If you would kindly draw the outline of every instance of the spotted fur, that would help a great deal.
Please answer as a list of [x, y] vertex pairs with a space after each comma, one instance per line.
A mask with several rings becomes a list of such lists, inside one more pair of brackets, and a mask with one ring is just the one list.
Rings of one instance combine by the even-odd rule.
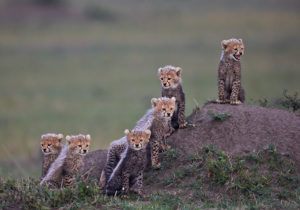
[[151, 134], [151, 130], [139, 131], [133, 131], [125, 130], [126, 140], [126, 146], [125, 155], [121, 162], [119, 161], [120, 164], [116, 167], [111, 177], [107, 182], [106, 189], [106, 194], [111, 195], [117, 195], [121, 193], [126, 196], [128, 193], [130, 188], [141, 196], [145, 195], [144, 194], [142, 189], [143, 185], [143, 173], [147, 156], [146, 153], [146, 147], [148, 143]]
[[188, 124], [185, 120], [185, 95], [182, 88], [182, 80], [181, 76], [182, 70], [180, 67], [176, 67], [172, 66], [169, 65], [158, 69], [158, 75], [161, 82], [162, 88], [162, 97], [169, 97], [167, 98], [175, 97], [176, 99], [176, 104], [177, 108], [172, 118], [172, 126], [175, 128], [183, 128]]
[[218, 74], [218, 98], [219, 96], [218, 103], [229, 103], [233, 105], [244, 103], [245, 99], [245, 93], [242, 87], [241, 82], [241, 65], [240, 61], [241, 57], [244, 53], [244, 45], [242, 39], [231, 39], [227, 40], [223, 40], [221, 43], [222, 47], [222, 53], [219, 65]]
[[61, 184], [65, 187], [71, 186], [74, 180], [76, 174], [80, 173], [80, 171], [83, 165], [83, 156], [87, 154], [89, 149], [90, 143], [90, 135], [84, 135], [80, 134], [76, 136], [67, 136], [66, 138], [68, 146], [68, 149], [66, 157], [63, 164], [62, 175], [63, 184]]
[[40, 147], [41, 145], [41, 150], [43, 155], [42, 166], [42, 171], [41, 180], [45, 177], [52, 163], [53, 163], [60, 153], [63, 146], [62, 142], [63, 136], [62, 134], [55, 134], [49, 133], [41, 136]]
[[[127, 143], [126, 136], [125, 136], [121, 138], [121, 139], [113, 141], [110, 145], [109, 151], [108, 152], [107, 159], [104, 171], [101, 176], [102, 184], [100, 185], [104, 186], [105, 184], [105, 180], [106, 180], [110, 179], [111, 175], [113, 172], [116, 167], [117, 169], [117, 165], [121, 163], [120, 160], [122, 160], [125, 156], [125, 151], [127, 147]], [[151, 127], [154, 117], [154, 111], [153, 109], [149, 109], [146, 113], [137, 123], [134, 129], [132, 130], [137, 131], [143, 131], [148, 129]]]
[[165, 143], [165, 138], [172, 133], [174, 128], [171, 125], [171, 119], [173, 115], [176, 110], [176, 98], [174, 97], [170, 98], [164, 97], [160, 98], [157, 98], [159, 99], [154, 98], [151, 100], [152, 106], [154, 110], [154, 119], [150, 128], [151, 131], [150, 144], [149, 143], [150, 153], [149, 152], [148, 157], [150, 156], [151, 161], [151, 165], [154, 167], [158, 168], [162, 165], [159, 161], [159, 152], [160, 150], [164, 150], [168, 147]]

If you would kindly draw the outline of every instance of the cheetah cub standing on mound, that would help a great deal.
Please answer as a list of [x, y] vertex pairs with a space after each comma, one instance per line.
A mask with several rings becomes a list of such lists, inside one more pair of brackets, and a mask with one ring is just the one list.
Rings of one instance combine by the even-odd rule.
[[123, 193], [123, 197], [127, 196], [130, 188], [140, 196], [144, 196], [142, 189], [143, 185], [143, 173], [145, 166], [145, 162], [147, 157], [146, 148], [151, 134], [151, 130], [139, 131], [130, 131], [126, 128], [125, 132], [127, 144], [126, 147], [124, 158], [120, 160], [118, 164], [111, 175], [109, 180], [107, 181], [106, 190], [106, 194], [111, 195], [117, 195]]
[[90, 139], [91, 139], [90, 135], [86, 135], [78, 134], [80, 135], [72, 136], [66, 136], [67, 143], [68, 148], [65, 159], [64, 159], [62, 175], [63, 186], [66, 187], [72, 185], [73, 181], [74, 181], [75, 175], [79, 173], [83, 164], [83, 156], [87, 154], [89, 149], [90, 143]]
[[151, 100], [152, 106], [154, 110], [154, 118], [150, 129], [151, 131], [150, 146], [150, 150], [151, 162], [152, 166], [156, 168], [160, 168], [161, 164], [159, 161], [159, 151], [169, 149], [169, 148], [170, 147], [165, 144], [165, 138], [171, 134], [169, 133], [172, 133], [174, 129], [171, 124], [171, 120], [173, 115], [176, 110], [176, 98], [174, 97], [170, 98], [164, 97], [160, 98], [157, 98], [159, 99], [154, 98]]
[[182, 128], [186, 127], [187, 123], [185, 120], [185, 95], [182, 88], [182, 84], [181, 74], [182, 70], [180, 67], [176, 67], [168, 65], [168, 66], [163, 67], [158, 69], [158, 75], [160, 79], [162, 87], [162, 97], [169, 97], [167, 98], [175, 97], [176, 99], [176, 104], [177, 110], [174, 114], [172, 118], [172, 126], [177, 129], [177, 127]]
[[61, 151], [63, 146], [62, 142], [63, 136], [63, 134], [57, 134], [49, 133], [41, 136], [41, 139], [40, 144], [43, 155], [42, 166], [42, 171], [41, 180], [45, 177], [51, 165], [56, 159], [59, 155]]
[[240, 61], [241, 57], [244, 53], [244, 45], [241, 39], [230, 39], [228, 40], [224, 40], [221, 42], [222, 48], [222, 54], [220, 60], [218, 72], [218, 103], [229, 103], [233, 105], [237, 105], [245, 102], [245, 94], [244, 90], [241, 85], [241, 65]]

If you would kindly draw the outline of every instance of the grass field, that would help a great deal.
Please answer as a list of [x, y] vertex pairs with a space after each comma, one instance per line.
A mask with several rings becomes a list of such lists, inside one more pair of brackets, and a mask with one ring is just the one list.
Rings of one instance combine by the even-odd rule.
[[[220, 3], [212, 1], [120, 1], [83, 1], [69, 1], [65, 6], [76, 14], [50, 18], [32, 13], [30, 17], [14, 20], [9, 15], [0, 21], [0, 146], [0, 176], [11, 177], [32, 176], [37, 178], [40, 174], [39, 145], [40, 134], [51, 132], [60, 132], [66, 134], [90, 133], [92, 137], [92, 150], [107, 147], [111, 141], [122, 136], [124, 129], [133, 127], [135, 123], [150, 107], [150, 98], [160, 96], [160, 84], [156, 74], [159, 67], [169, 64], [183, 67], [183, 84], [187, 104], [186, 115], [190, 114], [195, 105], [193, 99], [202, 104], [208, 99], [216, 98], [217, 94], [216, 80], [218, 63], [221, 51], [220, 41], [232, 37], [243, 38], [245, 45], [245, 54], [242, 60], [243, 83], [247, 96], [247, 104], [263, 97], [269, 98], [281, 96], [284, 88], [291, 92], [300, 91], [299, 49], [300, 45], [300, 17], [298, 1], [273, 1], [267, 2], [249, 1], [245, 4], [238, 1], [231, 1]], [[88, 8], [93, 8], [93, 19], [85, 18]], [[7, 5], [2, 1], [0, 7]]]

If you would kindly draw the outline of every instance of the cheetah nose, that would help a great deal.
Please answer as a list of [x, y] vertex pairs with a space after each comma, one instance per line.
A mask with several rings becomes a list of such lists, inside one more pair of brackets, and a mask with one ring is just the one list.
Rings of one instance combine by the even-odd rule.
[[135, 144], [136, 147], [139, 147], [139, 144]]
[[164, 83], [164, 86], [168, 85], [166, 84], [168, 83]]
[[169, 113], [167, 113], [168, 118], [171, 114]]
[[43, 149], [44, 152], [46, 152], [46, 149]]
[[88, 151], [84, 149], [83, 152], [86, 153]]
[[240, 52], [240, 55], [242, 55], [242, 52]]

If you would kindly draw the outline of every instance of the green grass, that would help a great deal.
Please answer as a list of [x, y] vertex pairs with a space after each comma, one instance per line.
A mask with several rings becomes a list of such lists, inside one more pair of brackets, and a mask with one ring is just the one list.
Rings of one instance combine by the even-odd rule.
[[217, 112], [213, 112], [212, 110], [208, 110], [207, 112], [207, 116], [208, 115], [213, 119], [211, 120], [219, 121], [223, 121], [229, 118], [230, 116], [229, 114]]
[[101, 208], [108, 209], [175, 209], [224, 208], [271, 209], [277, 208], [284, 209], [297, 209], [300, 205], [299, 195], [300, 191], [300, 177], [296, 174], [293, 161], [289, 156], [278, 153], [273, 144], [256, 152], [240, 156], [231, 156], [224, 152], [218, 150], [212, 145], [204, 146], [198, 153], [194, 153], [180, 159], [176, 150], [173, 150], [163, 153], [163, 167], [159, 170], [152, 170], [145, 174], [144, 187], [153, 187], [154, 191], [149, 194], [149, 189], [147, 198], [141, 198], [134, 194], [130, 194], [128, 198], [102, 196], [100, 189], [93, 180], [89, 180], [85, 183], [78, 180], [74, 184], [72, 188], [56, 189], [50, 189], [39, 186], [39, 180], [30, 178], [26, 179], [0, 179], [0, 208], [44, 209], [53, 208], [76, 209], [97, 209]]
[[[250, 1], [248, 5], [233, 1], [226, 3], [208, 1], [168, 2], [154, 1], [98, 2], [92, 1], [98, 9], [113, 18], [107, 19], [97, 16], [97, 10], [92, 11], [97, 18], [93, 20], [75, 17], [50, 19], [42, 18], [25, 18], [17, 22], [9, 19], [0, 22], [0, 137], [1, 141], [0, 154], [0, 175], [10, 177], [39, 176], [40, 171], [39, 152], [39, 139], [42, 133], [59, 132], [66, 134], [90, 133], [92, 137], [92, 150], [107, 147], [111, 141], [121, 137], [124, 129], [133, 127], [138, 119], [151, 107], [150, 98], [160, 96], [160, 84], [156, 74], [159, 67], [169, 64], [183, 67], [183, 85], [186, 96], [186, 115], [190, 114], [194, 106], [193, 99], [197, 100], [201, 106], [207, 99], [216, 98], [217, 92], [216, 82], [221, 40], [233, 37], [244, 38], [246, 53], [242, 59], [243, 84], [246, 91], [247, 102], [265, 97], [280, 97], [283, 89], [300, 92], [299, 87], [300, 74], [298, 64], [298, 50], [300, 46], [300, 16], [295, 1], [288, 4], [278, 1], [272, 4]], [[68, 1], [67, 7], [83, 13], [88, 12], [90, 1]]]

